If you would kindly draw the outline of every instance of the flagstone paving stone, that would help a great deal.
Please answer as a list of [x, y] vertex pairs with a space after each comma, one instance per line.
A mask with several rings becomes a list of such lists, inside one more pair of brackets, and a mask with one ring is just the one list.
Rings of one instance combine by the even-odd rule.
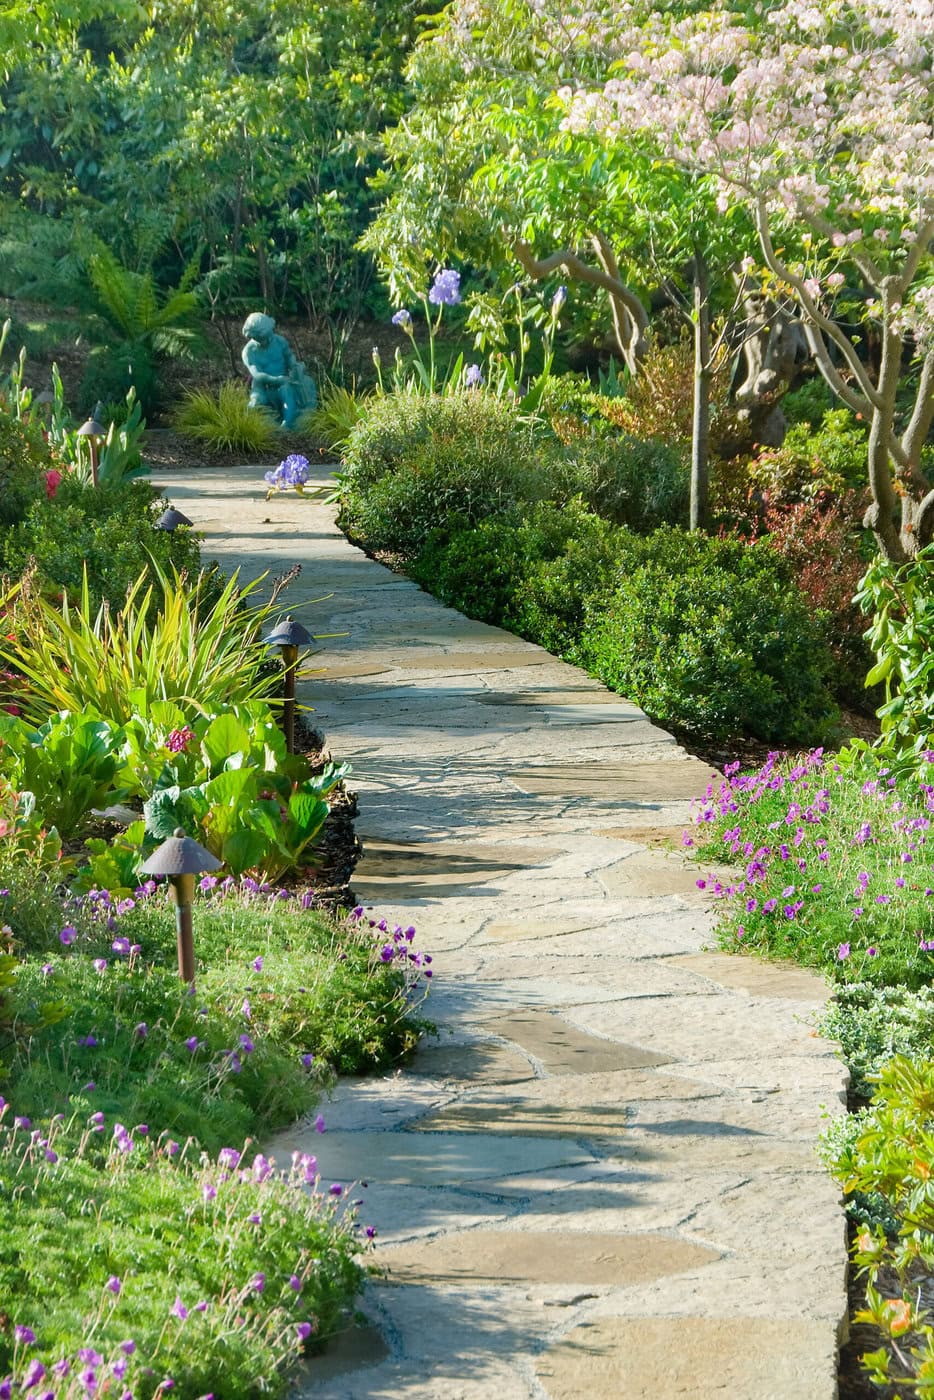
[[615, 1234], [601, 1230], [599, 1237], [571, 1230], [553, 1230], [539, 1234], [524, 1223], [522, 1230], [476, 1230], [447, 1236], [442, 1242], [432, 1241], [392, 1247], [383, 1251], [381, 1262], [388, 1268], [391, 1282], [421, 1281], [459, 1284], [471, 1279], [495, 1283], [625, 1285], [683, 1272], [718, 1258], [716, 1250], [663, 1235], [630, 1232]]
[[837, 1193], [814, 1153], [825, 1115], [844, 1111], [845, 1071], [813, 1026], [828, 989], [807, 971], [711, 952], [716, 905], [695, 883], [703, 869], [680, 837], [712, 772], [628, 702], [573, 667], [497, 628], [466, 619], [348, 545], [326, 504], [283, 494], [265, 503], [261, 469], [172, 473], [168, 493], [205, 534], [205, 556], [252, 577], [303, 565], [284, 602], [322, 641], [300, 692], [338, 757], [351, 759], [364, 855], [355, 882], [361, 898], [391, 920], [417, 924], [419, 945], [433, 952], [435, 979], [427, 1009], [440, 1031], [406, 1070], [337, 1085], [324, 1136], [304, 1122], [282, 1134], [268, 1150], [315, 1152], [325, 1181], [349, 1186], [379, 1233], [375, 1261], [391, 1268], [363, 1297], [370, 1328], [348, 1333], [298, 1378], [294, 1400], [301, 1400], [639, 1400], [709, 1400], [834, 1400], [837, 1339], [846, 1315], [844, 1226]]

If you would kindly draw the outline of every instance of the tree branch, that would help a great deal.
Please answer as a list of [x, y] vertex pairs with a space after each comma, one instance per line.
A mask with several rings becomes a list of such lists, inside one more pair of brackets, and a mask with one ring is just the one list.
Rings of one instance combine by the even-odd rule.
[[849, 407], [856, 413], [868, 418], [873, 410], [871, 404], [848, 384], [832, 360], [825, 340], [818, 327], [804, 322], [804, 331], [809, 347], [821, 374], [833, 392]]
[[897, 281], [899, 299], [903, 299], [916, 273], [922, 259], [934, 234], [934, 220], [927, 220], [920, 228], [916, 241], [911, 246], [902, 272]]
[[[804, 285], [804, 280], [795, 274], [779, 259], [774, 250], [768, 225], [768, 214], [765, 199], [761, 196], [757, 204], [757, 225], [765, 261], [773, 274], [794, 288], [809, 318], [823, 333], [829, 337], [841, 352], [858, 386], [860, 392], [873, 408], [881, 407], [881, 398], [866, 369], [860, 360], [852, 343], [836, 323], [822, 313]], [[832, 387], [834, 382], [825, 375]], [[850, 402], [845, 396], [841, 395], [845, 402]]]
[[537, 258], [529, 244], [520, 239], [513, 239], [513, 252], [523, 268], [535, 279], [544, 278], [560, 268], [576, 280], [602, 288], [610, 295], [618, 346], [631, 372], [637, 372], [638, 363], [645, 350], [645, 341], [648, 328], [648, 315], [639, 297], [623, 283], [618, 274], [615, 258], [603, 235], [595, 234], [593, 239], [602, 262], [604, 250], [609, 253], [609, 266], [617, 270], [615, 274], [602, 267], [597, 269], [586, 263], [571, 249], [559, 249], [542, 259]]
[[908, 461], [916, 465], [920, 463], [920, 454], [934, 418], [934, 349], [928, 351], [923, 362], [914, 408], [908, 424], [902, 436], [902, 444]]

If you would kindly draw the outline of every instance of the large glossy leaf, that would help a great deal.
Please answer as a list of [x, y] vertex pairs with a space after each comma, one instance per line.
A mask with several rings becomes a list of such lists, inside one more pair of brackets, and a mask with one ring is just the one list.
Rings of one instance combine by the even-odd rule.
[[290, 799], [288, 804], [289, 816], [294, 824], [300, 840], [305, 843], [318, 832], [326, 819], [329, 811], [328, 804], [313, 794], [304, 792], [296, 792]]
[[221, 857], [233, 875], [238, 875], [260, 864], [268, 849], [268, 842], [262, 833], [256, 829], [249, 829], [241, 827], [230, 835], [224, 842], [221, 851]]
[[207, 727], [202, 740], [202, 747], [212, 767], [220, 767], [232, 754], [248, 752], [251, 743], [249, 730], [232, 714], [226, 713], [217, 716]]

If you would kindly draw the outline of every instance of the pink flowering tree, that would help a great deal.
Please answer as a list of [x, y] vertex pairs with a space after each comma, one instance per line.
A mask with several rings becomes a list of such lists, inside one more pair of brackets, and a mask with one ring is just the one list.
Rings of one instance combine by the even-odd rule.
[[819, 371], [838, 398], [869, 424], [868, 477], [873, 501], [866, 518], [887, 558], [900, 562], [934, 539], [934, 463], [925, 449], [934, 414], [934, 8], [931, 0], [797, 0], [735, 12], [722, 7], [684, 16], [685, 7], [613, 5], [600, 0], [562, 7], [559, 18], [543, 0], [529, 0], [529, 12], [562, 57], [569, 80], [560, 90], [567, 131], [600, 136], [610, 147], [633, 132], [650, 133], [667, 160], [718, 180], [722, 211], [741, 204], [755, 221], [760, 251], [745, 267], [767, 293], [795, 305]]

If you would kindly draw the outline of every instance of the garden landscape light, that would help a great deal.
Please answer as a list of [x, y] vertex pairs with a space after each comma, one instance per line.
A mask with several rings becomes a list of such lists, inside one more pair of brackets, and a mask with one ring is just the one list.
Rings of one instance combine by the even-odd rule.
[[90, 454], [90, 463], [92, 483], [95, 488], [99, 485], [98, 468], [98, 444], [106, 435], [106, 429], [92, 416], [77, 429], [76, 437], [80, 438], [84, 437], [88, 439]]
[[159, 530], [174, 532], [179, 526], [192, 526], [194, 522], [174, 507], [168, 507], [163, 513], [153, 527]]
[[296, 622], [290, 617], [286, 617], [265, 640], [267, 646], [281, 648], [284, 671], [283, 717], [282, 725], [289, 754], [294, 752], [295, 688], [295, 682], [299, 648], [312, 642], [312, 636], [302, 624]]
[[192, 908], [196, 875], [221, 868], [222, 862], [180, 828], [176, 828], [174, 835], [163, 842], [140, 868], [145, 875], [167, 875], [172, 889], [172, 899], [176, 906], [176, 918], [179, 978], [187, 984], [193, 984], [195, 973]]

